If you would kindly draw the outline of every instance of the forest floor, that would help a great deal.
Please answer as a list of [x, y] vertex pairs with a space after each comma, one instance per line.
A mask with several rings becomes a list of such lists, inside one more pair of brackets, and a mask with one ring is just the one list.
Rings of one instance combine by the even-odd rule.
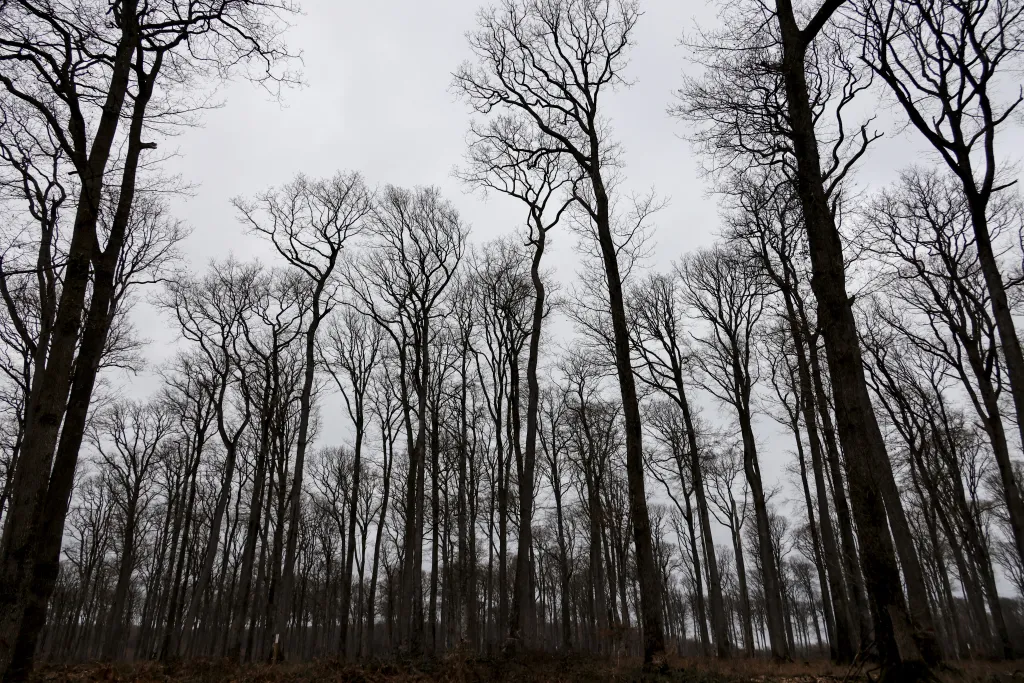
[[[154, 663], [110, 664], [42, 665], [32, 677], [33, 683], [91, 683], [95, 682], [138, 683], [404, 683], [495, 681], [503, 683], [548, 681], [592, 683], [648, 680], [670, 683], [841, 683], [874, 680], [870, 670], [853, 670], [823, 661], [800, 661], [778, 664], [763, 660], [736, 660], [727, 662], [690, 658], [672, 659], [668, 672], [654, 676], [644, 676], [637, 660], [540, 655], [515, 658], [470, 658], [451, 656], [442, 659], [416, 662], [373, 662], [356, 665], [325, 661], [298, 664], [260, 665], [238, 665], [222, 660], [200, 660], [171, 665]], [[936, 677], [940, 683], [999, 683], [1024, 682], [1024, 662], [985, 663], [973, 662], [944, 668]]]

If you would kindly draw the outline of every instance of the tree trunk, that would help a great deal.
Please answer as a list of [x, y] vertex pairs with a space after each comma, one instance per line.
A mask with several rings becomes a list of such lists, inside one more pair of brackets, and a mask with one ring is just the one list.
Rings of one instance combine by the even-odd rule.
[[640, 618], [643, 634], [643, 649], [645, 665], [661, 666], [664, 662], [665, 649], [661, 607], [662, 588], [654, 559], [653, 544], [645, 490], [644, 473], [642, 424], [632, 366], [630, 343], [616, 246], [612, 237], [609, 201], [600, 170], [601, 161], [596, 132], [591, 137], [592, 152], [588, 169], [596, 204], [595, 220], [605, 273], [613, 335], [616, 367], [622, 401], [626, 447], [625, 457], [627, 474], [630, 512], [632, 521], [638, 582], [640, 587]]
[[[828, 502], [828, 491], [824, 477], [822, 448], [818, 433], [812, 382], [805, 341], [789, 291], [785, 294], [791, 336], [795, 344], [799, 386], [799, 400], [811, 453], [811, 460], [818, 505], [818, 527], [822, 542], [821, 547], [828, 583], [828, 596], [822, 588], [823, 603], [830, 598], [825, 609], [826, 631], [829, 635], [834, 659], [840, 663], [852, 662], [855, 652], [853, 626], [835, 537]], [[846, 495], [842, 490], [835, 495]]]
[[[32, 668], [37, 640], [44, 625], [47, 605], [58, 577], [61, 542], [90, 401], [114, 311], [114, 281], [134, 197], [145, 111], [153, 91], [153, 79], [161, 66], [159, 58], [151, 67], [150, 78], [141, 76], [134, 102], [117, 205], [105, 249], [93, 259], [103, 177], [128, 85], [128, 69], [137, 43], [136, 13], [137, 0], [127, 0], [121, 11], [132, 18], [123, 30], [103, 112], [88, 160], [75, 160], [83, 186], [67, 255], [61, 298], [54, 325], [54, 333], [44, 371], [35, 373], [26, 411], [26, 432], [0, 547], [0, 676], [11, 682], [25, 680]], [[86, 313], [83, 306], [92, 270], [92, 296]]]
[[361, 471], [362, 451], [364, 436], [363, 396], [356, 396], [355, 436], [352, 483], [348, 520], [348, 541], [341, 579], [341, 593], [339, 650], [342, 660], [347, 659], [349, 655], [348, 636], [348, 625], [351, 608], [351, 589], [356, 537], [356, 522]]
[[135, 560], [135, 528], [137, 496], [137, 492], [130, 501], [126, 502], [127, 508], [124, 535], [118, 573], [118, 578], [107, 623], [101, 658], [106, 661], [112, 661], [117, 658], [120, 650], [124, 645], [122, 635], [126, 602]]
[[690, 451], [689, 464], [699, 519], [708, 575], [708, 583], [712, 628], [715, 637], [716, 655], [720, 658], [730, 657], [732, 644], [729, 642], [720, 574], [711, 531], [710, 518], [704, 482], [704, 475], [695, 430], [682, 376], [682, 368], [673, 361], [673, 374], [678, 396], [678, 402], [682, 411]]
[[[838, 444], [823, 381], [818, 350], [815, 343], [808, 351], [812, 378], [814, 385], [814, 399], [821, 422], [826, 459], [823, 464], [826, 476], [831, 484], [832, 498], [840, 531], [841, 555], [846, 577], [850, 609], [853, 614], [851, 622], [855, 619], [859, 627], [859, 639], [862, 644], [872, 641], [872, 626], [857, 547], [855, 541], [852, 520], [843, 477]], [[804, 332], [804, 338], [808, 340], [806, 316], [802, 316], [801, 328]]]
[[855, 320], [847, 289], [842, 244], [824, 189], [815, 129], [806, 80], [805, 54], [810, 38], [799, 30], [790, 0], [776, 0], [783, 54], [781, 68], [784, 81], [797, 172], [796, 187], [803, 209], [812, 266], [812, 285], [818, 304], [819, 325], [822, 330], [835, 397], [840, 440], [843, 445], [867, 588], [874, 607], [875, 639], [887, 676], [920, 676], [925, 655], [930, 661], [939, 657], [931, 633], [919, 632], [906, 608], [900, 585], [899, 570], [888, 528], [885, 505], [878, 489], [884, 484], [875, 477], [888, 462], [885, 446], [868, 394]]
[[537, 225], [537, 238], [532, 240], [534, 252], [531, 264], [531, 280], [534, 291], [534, 302], [526, 374], [528, 389], [526, 417], [526, 440], [522, 463], [519, 469], [519, 506], [520, 514], [515, 585], [510, 628], [510, 641], [513, 645], [524, 640], [533, 611], [533, 594], [530, 587], [531, 566], [529, 560], [533, 542], [532, 524], [539, 401], [539, 384], [537, 375], [545, 305], [545, 290], [540, 271], [540, 267], [545, 248], [546, 232], [545, 227]]
[[767, 622], [772, 656], [776, 659], [788, 660], [790, 655], [784, 620], [782, 588], [780, 575], [772, 545], [768, 510], [761, 478], [754, 436], [749, 411], [740, 405], [739, 418], [743, 444], [745, 473], [750, 489], [754, 507], [759, 556], [761, 564]]

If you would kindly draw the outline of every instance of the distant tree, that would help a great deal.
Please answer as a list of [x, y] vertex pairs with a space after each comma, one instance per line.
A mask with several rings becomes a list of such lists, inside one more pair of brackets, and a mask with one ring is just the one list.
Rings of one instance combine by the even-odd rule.
[[93, 422], [89, 435], [89, 439], [104, 468], [114, 504], [119, 512], [121, 543], [117, 581], [102, 650], [102, 658], [109, 660], [115, 658], [124, 644], [125, 606], [136, 561], [136, 543], [140, 520], [155, 495], [155, 470], [166, 453], [167, 441], [176, 426], [171, 413], [157, 402], [148, 404], [136, 403], [116, 403], [101, 413]]
[[[291, 520], [288, 531], [281, 588], [274, 622], [269, 632], [276, 635], [285, 629], [293, 587], [305, 454], [309, 438], [309, 423], [315, 374], [317, 333], [323, 320], [337, 304], [339, 259], [347, 241], [367, 229], [373, 206], [373, 195], [358, 173], [340, 173], [327, 180], [311, 180], [301, 175], [284, 187], [265, 192], [252, 200], [236, 199], [234, 203], [244, 223], [255, 233], [266, 237], [290, 266], [301, 274], [303, 294], [308, 297], [310, 314], [304, 332], [304, 378], [300, 399], [300, 419], [292, 485], [289, 492], [289, 512]], [[346, 643], [347, 619], [342, 624], [341, 641]]]

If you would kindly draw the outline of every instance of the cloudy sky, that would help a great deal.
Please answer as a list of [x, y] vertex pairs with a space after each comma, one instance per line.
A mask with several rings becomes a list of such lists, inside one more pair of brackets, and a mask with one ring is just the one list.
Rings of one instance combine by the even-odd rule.
[[[462, 160], [470, 112], [450, 88], [453, 71], [470, 56], [465, 38], [484, 2], [476, 0], [442, 0], [432, 3], [397, 0], [364, 3], [329, 0], [303, 0], [303, 14], [294, 17], [286, 38], [293, 51], [301, 51], [304, 86], [285, 91], [280, 102], [246, 82], [229, 83], [218, 92], [223, 106], [203, 114], [203, 124], [161, 144], [161, 150], [176, 150], [168, 168], [194, 187], [190, 197], [175, 201], [175, 211], [194, 230], [184, 249], [193, 270], [226, 256], [274, 258], [266, 241], [245, 232], [229, 202], [232, 197], [250, 195], [292, 179], [297, 173], [323, 177], [347, 169], [362, 171], [371, 185], [436, 185], [453, 201], [472, 228], [472, 242], [480, 243], [519, 227], [524, 215], [518, 203], [503, 197], [485, 197], [454, 178], [452, 171]], [[698, 21], [714, 21], [714, 8], [698, 3], [646, 2], [626, 76], [635, 83], [605, 101], [614, 132], [624, 151], [627, 190], [641, 192], [654, 191], [669, 202], [655, 220], [658, 250], [652, 266], [665, 266], [685, 251], [710, 242], [716, 227], [716, 208], [699, 173], [699, 165], [683, 135], [683, 126], [666, 113], [687, 63], [679, 38]], [[545, 259], [561, 280], [571, 283], [579, 269], [573, 233], [554, 234], [554, 249]], [[140, 310], [145, 334], [154, 341], [150, 354], [155, 362], [173, 351], [173, 331], [147, 322], [151, 312]]]
[[[450, 90], [451, 74], [469, 55], [465, 38], [482, 3], [475, 0], [340, 2], [336, 0], [303, 0], [303, 14], [294, 18], [287, 43], [302, 54], [304, 87], [286, 92], [280, 104], [245, 82], [231, 84], [223, 90], [224, 107], [204, 115], [204, 128], [191, 130], [173, 141], [181, 155], [173, 164], [186, 180], [198, 184], [197, 194], [178, 211], [197, 231], [189, 246], [189, 256], [199, 259], [258, 248], [257, 239], [244, 240], [227, 200], [285, 182], [299, 172], [315, 176], [331, 174], [340, 169], [359, 169], [372, 184], [437, 185], [452, 199], [472, 225], [475, 239], [485, 239], [509, 229], [521, 219], [512, 205], [471, 195], [450, 173], [463, 154], [469, 110]], [[714, 203], [706, 197], [696, 162], [678, 124], [665, 113], [685, 67], [685, 54], [677, 42], [694, 20], [713, 21], [714, 10], [699, 3], [645, 2], [627, 75], [635, 84], [607, 101], [615, 133], [626, 151], [629, 185], [639, 189], [651, 187], [672, 199], [671, 208], [660, 217], [659, 242], [675, 253], [705, 241], [715, 222]]]
[[[371, 2], [303, 0], [303, 14], [294, 18], [286, 39], [293, 50], [302, 51], [304, 87], [285, 92], [280, 103], [246, 82], [231, 83], [220, 89], [224, 106], [204, 114], [202, 125], [160, 145], [178, 150], [169, 167], [196, 188], [190, 198], [176, 201], [175, 210], [194, 230], [184, 249], [194, 271], [203, 269], [210, 259], [272, 257], [265, 242], [244, 232], [229, 204], [231, 197], [249, 195], [290, 180], [298, 172], [324, 177], [340, 170], [360, 170], [371, 184], [438, 185], [472, 226], [473, 241], [479, 243], [519, 226], [523, 211], [511, 201], [471, 194], [451, 174], [463, 155], [469, 110], [450, 90], [451, 73], [469, 56], [465, 37], [482, 3], [477, 0], [376, 0]], [[684, 71], [691, 68], [679, 40], [697, 24], [713, 25], [718, 5], [674, 0], [645, 0], [626, 77], [635, 83], [606, 100], [615, 135], [625, 153], [627, 187], [638, 192], [653, 189], [670, 203], [656, 218], [654, 267], [664, 267], [684, 252], [710, 242], [717, 229], [717, 210], [681, 124], [666, 113]], [[859, 182], [867, 188], [891, 180], [897, 168], [912, 162], [935, 163], [907, 133], [884, 129], [885, 107], [873, 101], [865, 104], [882, 112], [879, 124], [887, 136], [861, 165]], [[174, 350], [174, 328], [143, 305], [136, 314], [142, 334], [153, 341], [149, 350], [151, 369]], [[762, 420], [763, 468], [769, 482], [779, 481], [790, 444], [768, 420]], [[579, 265], [572, 248], [574, 236], [560, 233], [548, 264], [567, 283], [575, 279]], [[330, 419], [322, 440], [333, 444], [345, 438], [339, 420]], [[150, 372], [133, 382], [133, 392], [156, 387], [156, 377]], [[342, 413], [340, 401], [327, 400], [321, 411], [326, 416]]]

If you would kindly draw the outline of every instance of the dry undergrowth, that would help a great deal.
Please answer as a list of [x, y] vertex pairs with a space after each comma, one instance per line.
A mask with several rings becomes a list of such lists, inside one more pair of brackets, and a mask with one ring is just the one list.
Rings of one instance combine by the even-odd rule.
[[[468, 683], [473, 681], [520, 682], [571, 682], [592, 683], [647, 680], [681, 683], [866, 683], [873, 678], [870, 671], [856, 670], [821, 661], [770, 662], [766, 660], [737, 660], [721, 662], [712, 659], [678, 658], [671, 660], [668, 672], [653, 676], [644, 676], [638, 661], [626, 659], [614, 660], [580, 656], [568, 658], [544, 655], [509, 658], [469, 658], [453, 654], [437, 660], [395, 662], [391, 661], [369, 662], [356, 665], [328, 661], [294, 664], [239, 666], [224, 660], [203, 659], [168, 666], [156, 663], [44, 665], [33, 676], [34, 683], [91, 683], [105, 681], [120, 683], [388, 683], [439, 682]], [[945, 668], [937, 674], [937, 680], [943, 683], [1024, 683], [1024, 664], [1010, 663], [989, 664], [974, 662]]]

